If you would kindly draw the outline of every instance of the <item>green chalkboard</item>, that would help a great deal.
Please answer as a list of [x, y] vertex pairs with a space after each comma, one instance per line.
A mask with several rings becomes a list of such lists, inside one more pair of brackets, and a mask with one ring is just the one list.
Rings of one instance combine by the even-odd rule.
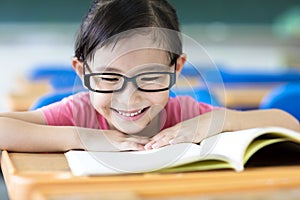
[[[169, 0], [172, 5], [177, 9], [181, 23], [204, 23], [218, 21], [228, 23], [259, 23], [268, 24], [284, 12], [296, 6], [300, 6], [300, 0], [218, 0]], [[91, 0], [0, 0], [0, 22], [79, 22], [89, 6]]]

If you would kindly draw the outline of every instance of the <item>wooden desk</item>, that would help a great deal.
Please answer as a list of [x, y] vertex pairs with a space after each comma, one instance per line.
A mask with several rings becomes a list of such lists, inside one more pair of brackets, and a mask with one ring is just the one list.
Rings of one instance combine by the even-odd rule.
[[52, 90], [47, 80], [43, 80], [34, 82], [31, 82], [23, 78], [18, 78], [17, 81], [16, 88], [17, 89], [7, 94], [7, 98], [8, 106], [11, 111], [27, 111], [31, 106], [34, 102], [36, 100], [41, 96], [51, 91]]
[[1, 165], [8, 191], [11, 200], [33, 199], [40, 200], [59, 200], [76, 198], [77, 199], [99, 199], [99, 195], [105, 199], [167, 199], [173, 197], [177, 199], [204, 199], [210, 197], [219, 199], [246, 198], [258, 197], [264, 199], [281, 196], [285, 199], [291, 199], [295, 196], [299, 199], [300, 191], [300, 166], [248, 168], [244, 172], [238, 173], [231, 170], [210, 171], [187, 173], [165, 174], [142, 174], [118, 176], [86, 177], [74, 177], [71, 173], [64, 155], [60, 153], [52, 154], [10, 153], [3, 150], [1, 161]]

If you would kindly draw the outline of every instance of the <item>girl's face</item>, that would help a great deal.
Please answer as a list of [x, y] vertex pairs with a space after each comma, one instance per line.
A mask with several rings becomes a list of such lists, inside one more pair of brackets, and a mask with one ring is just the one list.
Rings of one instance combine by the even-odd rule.
[[[167, 103], [169, 96], [169, 90], [157, 92], [145, 92], [137, 89], [133, 82], [126, 82], [123, 90], [112, 93], [101, 93], [90, 91], [90, 96], [92, 104], [99, 113], [106, 118], [111, 129], [115, 129], [128, 134], [136, 134], [140, 132], [155, 119], [165, 106]], [[120, 52], [116, 46], [114, 49], [104, 47], [97, 50], [92, 61], [88, 63], [90, 71], [85, 68], [85, 74], [96, 73], [116, 73], [130, 78], [142, 73], [153, 72], [168, 72], [175, 73], [175, 65], [170, 66], [170, 62], [167, 53], [164, 51], [156, 49], [141, 49], [128, 52], [128, 53]], [[141, 78], [148, 81], [152, 81], [158, 77], [148, 76]], [[107, 76], [104, 81], [114, 82], [116, 77]], [[179, 72], [184, 62], [182, 63], [178, 63], [176, 67], [178, 72]], [[140, 81], [142, 80], [137, 78], [136, 81]]]

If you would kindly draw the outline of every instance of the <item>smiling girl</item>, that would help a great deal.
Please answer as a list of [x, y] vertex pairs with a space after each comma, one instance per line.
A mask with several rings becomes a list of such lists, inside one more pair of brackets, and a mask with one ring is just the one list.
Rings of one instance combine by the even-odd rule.
[[78, 149], [98, 151], [109, 151], [142, 150], [162, 147], [166, 145], [184, 142], [198, 143], [205, 138], [226, 131], [232, 131], [256, 127], [269, 126], [281, 126], [299, 131], [299, 122], [286, 112], [279, 110], [270, 110], [238, 111], [213, 106], [196, 101], [189, 97], [179, 96], [175, 98], [169, 98], [170, 88], [175, 84], [187, 58], [183, 53], [179, 26], [176, 12], [172, 6], [165, 0], [95, 0], [83, 20], [77, 38], [72, 65], [85, 86], [89, 91], [75, 94], [60, 101], [37, 110], [25, 112], [12, 112], [0, 114], [0, 149], [6, 149], [12, 151], [35, 152], [66, 151], [72, 149]]

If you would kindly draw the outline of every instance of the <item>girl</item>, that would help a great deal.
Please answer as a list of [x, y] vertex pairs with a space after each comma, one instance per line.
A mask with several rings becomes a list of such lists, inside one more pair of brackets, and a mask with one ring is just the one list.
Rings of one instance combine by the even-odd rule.
[[172, 6], [165, 0], [95, 0], [84, 18], [77, 38], [72, 66], [89, 92], [78, 93], [61, 101], [34, 111], [2, 113], [0, 119], [0, 148], [12, 151], [35, 152], [66, 151], [72, 149], [80, 149], [98, 151], [115, 151], [151, 149], [182, 142], [191, 142], [198, 143], [205, 138], [223, 132], [265, 126], [281, 126], [299, 131], [299, 122], [286, 112], [279, 110], [236, 111], [223, 108], [218, 108], [199, 102], [195, 102], [192, 98], [186, 97], [169, 98], [169, 90], [175, 83], [186, 60], [186, 56], [182, 52], [182, 46], [179, 27], [176, 12]]

